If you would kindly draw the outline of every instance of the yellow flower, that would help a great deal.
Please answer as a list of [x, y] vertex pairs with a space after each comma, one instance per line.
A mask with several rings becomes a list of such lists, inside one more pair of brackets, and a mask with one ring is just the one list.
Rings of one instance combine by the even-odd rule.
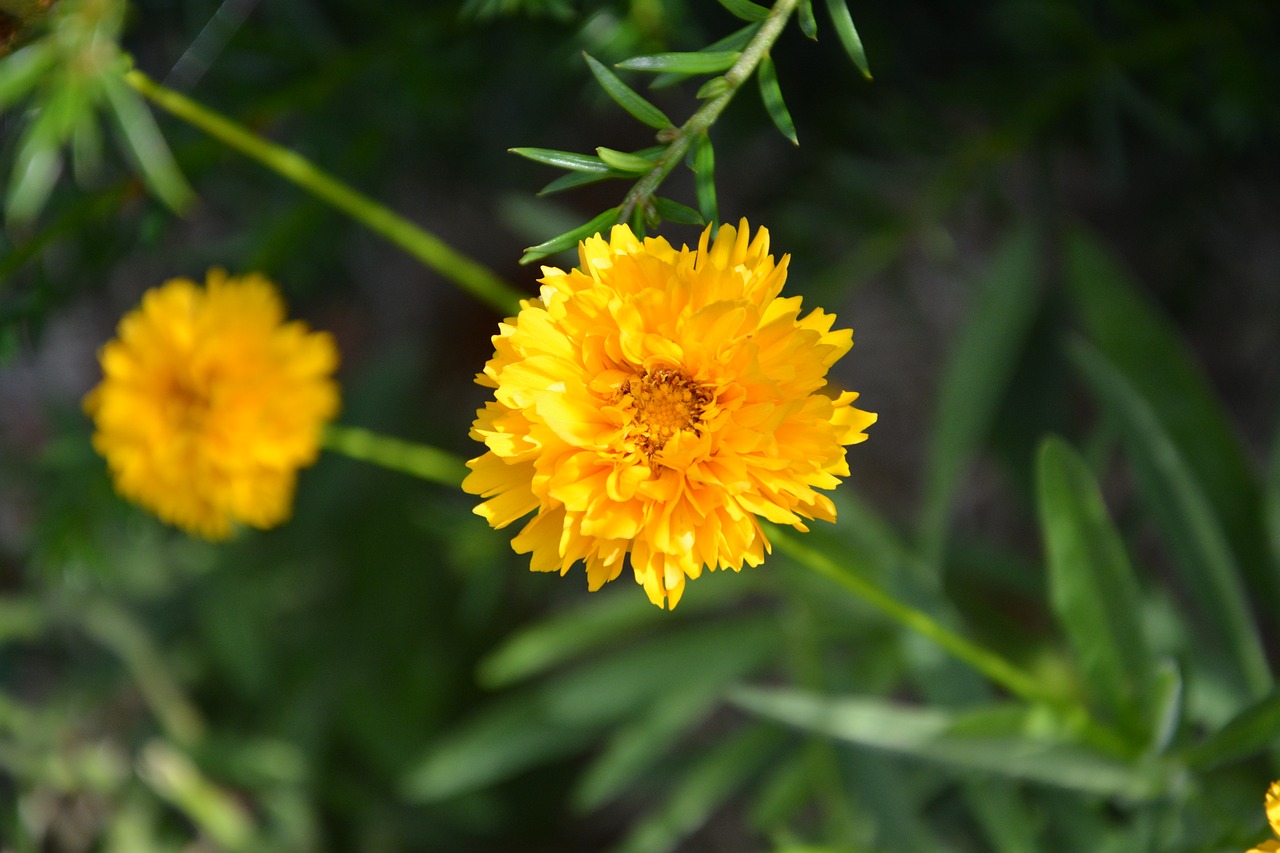
[[805, 519], [835, 520], [834, 505], [816, 489], [833, 489], [848, 472], [845, 446], [863, 441], [876, 416], [851, 406], [857, 393], [826, 394], [826, 372], [853, 344], [850, 330], [831, 331], [835, 316], [817, 309], [801, 318], [801, 297], [780, 298], [790, 256], [775, 264], [765, 228], [751, 238], [745, 219], [738, 227], [722, 226], [714, 242], [705, 231], [696, 250], [674, 250], [665, 239], [638, 240], [627, 226], [614, 226], [608, 240], [597, 234], [580, 245], [580, 268], [567, 272], [544, 266], [540, 300], [525, 301], [518, 316], [503, 323], [493, 340], [496, 352], [476, 381], [495, 389], [495, 399], [479, 412], [470, 435], [489, 449], [470, 463], [463, 489], [486, 498], [475, 510], [497, 529], [536, 511], [512, 543], [517, 553], [531, 553], [531, 570], [562, 572], [583, 560], [591, 591], [618, 577], [627, 559], [653, 604], [676, 606], [688, 579], [703, 571], [760, 564], [769, 548], [758, 518], [806, 530]]
[[[1271, 784], [1265, 796], [1265, 808], [1268, 820], [1275, 834], [1280, 838], [1280, 780]], [[1245, 853], [1278, 853], [1280, 849], [1280, 841], [1266, 840]]]
[[315, 460], [324, 423], [335, 415], [339, 404], [338, 389], [330, 377], [338, 362], [336, 346], [329, 334], [310, 332], [302, 322], [284, 322], [285, 308], [271, 281], [254, 273], [236, 279], [215, 268], [208, 273], [206, 289], [187, 279], [174, 279], [145, 293], [140, 307], [121, 318], [116, 337], [98, 354], [105, 378], [84, 399], [85, 410], [95, 421], [94, 447], [106, 458], [117, 491], [169, 522], [210, 540], [228, 538], [235, 522], [268, 529], [289, 517], [297, 469]]

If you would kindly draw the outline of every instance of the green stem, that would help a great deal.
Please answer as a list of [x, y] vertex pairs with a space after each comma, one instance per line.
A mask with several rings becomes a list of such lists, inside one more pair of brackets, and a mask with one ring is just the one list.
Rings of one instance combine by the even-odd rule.
[[385, 436], [361, 428], [336, 425], [330, 425], [324, 434], [323, 445], [326, 449], [356, 459], [447, 486], [458, 487], [468, 472], [462, 460], [449, 453], [432, 447]]
[[905, 627], [928, 639], [1021, 699], [1055, 708], [1071, 726], [1095, 746], [1111, 753], [1128, 754], [1133, 751], [1127, 740], [1114, 731], [1096, 722], [1082, 706], [1044, 688], [1032, 677], [999, 655], [951, 631], [926, 613], [900, 601], [864, 578], [838, 565], [825, 555], [806, 546], [776, 527], [770, 527], [769, 538], [779, 549], [807, 568], [845, 588]]
[[675, 138], [649, 172], [639, 179], [628, 194], [620, 210], [618, 221], [626, 222], [637, 204], [652, 196], [698, 138], [712, 126], [740, 88], [750, 77], [780, 35], [789, 17], [798, 5], [799, 0], [777, 0], [754, 37], [744, 48], [736, 62], [723, 76], [727, 86], [725, 90], [709, 100], [680, 127]]
[[132, 70], [125, 74], [126, 82], [154, 104], [237, 150], [332, 205], [398, 246], [472, 295], [507, 315], [513, 315], [519, 311], [519, 302], [524, 296], [483, 265], [459, 253], [437, 237], [328, 174], [294, 151], [272, 143], [182, 94], [158, 84], [140, 71]]

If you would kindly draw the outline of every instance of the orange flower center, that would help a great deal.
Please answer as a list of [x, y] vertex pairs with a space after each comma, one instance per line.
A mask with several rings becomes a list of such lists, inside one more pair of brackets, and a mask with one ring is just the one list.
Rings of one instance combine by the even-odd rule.
[[676, 367], [660, 367], [646, 370], [643, 375], [625, 380], [618, 389], [619, 400], [630, 396], [635, 410], [635, 424], [639, 427], [638, 448], [650, 458], [664, 447], [668, 440], [681, 429], [692, 429], [696, 434], [705, 406], [711, 401], [711, 394]]

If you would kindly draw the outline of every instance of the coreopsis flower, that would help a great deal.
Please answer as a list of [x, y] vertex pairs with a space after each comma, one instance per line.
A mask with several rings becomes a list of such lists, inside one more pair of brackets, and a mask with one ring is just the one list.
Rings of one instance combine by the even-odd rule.
[[95, 423], [94, 446], [106, 459], [116, 490], [164, 520], [209, 540], [228, 538], [236, 523], [267, 529], [288, 518], [298, 469], [315, 461], [324, 424], [338, 412], [339, 392], [331, 377], [338, 360], [336, 346], [328, 333], [312, 332], [301, 321], [285, 322], [284, 304], [272, 283], [257, 273], [233, 278], [216, 269], [209, 271], [205, 288], [187, 279], [173, 279], [147, 292], [138, 308], [122, 317], [115, 338], [99, 351], [104, 380], [85, 397], [84, 407]]
[[835, 316], [817, 309], [801, 317], [801, 297], [780, 298], [790, 256], [774, 262], [765, 228], [751, 237], [745, 219], [737, 228], [723, 225], [714, 241], [706, 230], [696, 250], [673, 248], [664, 238], [639, 240], [621, 224], [580, 244], [580, 268], [568, 272], [544, 266], [540, 299], [524, 301], [519, 315], [500, 324], [494, 355], [476, 381], [494, 389], [494, 400], [479, 412], [470, 435], [489, 449], [470, 463], [463, 489], [486, 498], [475, 510], [497, 529], [534, 512], [512, 543], [517, 553], [530, 553], [532, 571], [566, 571], [582, 560], [591, 591], [618, 577], [627, 561], [653, 603], [675, 607], [688, 579], [708, 570], [759, 565], [770, 548], [759, 519], [805, 530], [807, 519], [835, 520], [835, 507], [819, 489], [832, 490], [848, 472], [845, 446], [863, 441], [876, 416], [854, 407], [856, 392], [828, 393], [826, 372], [853, 344], [850, 330], [831, 330]]
[[[1280, 839], [1280, 781], [1271, 783], [1265, 797], [1265, 808], [1268, 819], [1274, 833]], [[1274, 840], [1265, 840], [1245, 853], [1278, 853], [1280, 849], [1280, 841]]]

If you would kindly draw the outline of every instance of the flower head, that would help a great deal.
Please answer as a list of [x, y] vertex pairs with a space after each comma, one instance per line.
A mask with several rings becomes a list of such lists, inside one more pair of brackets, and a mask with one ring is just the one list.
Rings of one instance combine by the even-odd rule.
[[674, 249], [665, 239], [638, 240], [626, 225], [580, 244], [580, 269], [543, 268], [541, 299], [525, 301], [518, 316], [500, 325], [494, 355], [476, 381], [495, 389], [494, 400], [479, 412], [471, 433], [488, 451], [470, 462], [464, 489], [487, 499], [475, 510], [497, 529], [534, 512], [512, 543], [517, 553], [530, 553], [532, 570], [565, 572], [581, 559], [592, 591], [618, 576], [627, 561], [654, 604], [675, 607], [688, 579], [703, 571], [760, 564], [769, 548], [759, 518], [805, 530], [806, 519], [835, 520], [834, 505], [819, 489], [833, 489], [848, 472], [845, 445], [861, 442], [876, 416], [851, 406], [857, 393], [827, 394], [826, 372], [853, 344], [850, 330], [832, 330], [834, 316], [817, 309], [801, 317], [801, 297], [781, 298], [789, 256], [775, 263], [765, 228], [751, 237], [745, 219], [737, 228], [723, 225], [714, 241], [706, 230], [696, 250]]
[[[1265, 796], [1265, 808], [1268, 820], [1274, 833], [1280, 839], [1280, 780], [1271, 784]], [[1245, 853], [1280, 853], [1280, 841], [1272, 840], [1265, 840]]]
[[284, 322], [284, 304], [270, 281], [256, 273], [237, 278], [216, 269], [209, 272], [205, 289], [186, 279], [175, 279], [147, 292], [138, 308], [121, 318], [116, 337], [99, 352], [104, 378], [85, 398], [84, 407], [95, 423], [94, 446], [106, 459], [117, 491], [167, 521], [210, 540], [228, 537], [235, 522], [268, 529], [289, 517], [297, 469], [315, 460], [324, 423], [336, 414], [340, 397], [331, 376], [337, 365], [337, 350], [329, 334], [309, 331], [303, 322]]

